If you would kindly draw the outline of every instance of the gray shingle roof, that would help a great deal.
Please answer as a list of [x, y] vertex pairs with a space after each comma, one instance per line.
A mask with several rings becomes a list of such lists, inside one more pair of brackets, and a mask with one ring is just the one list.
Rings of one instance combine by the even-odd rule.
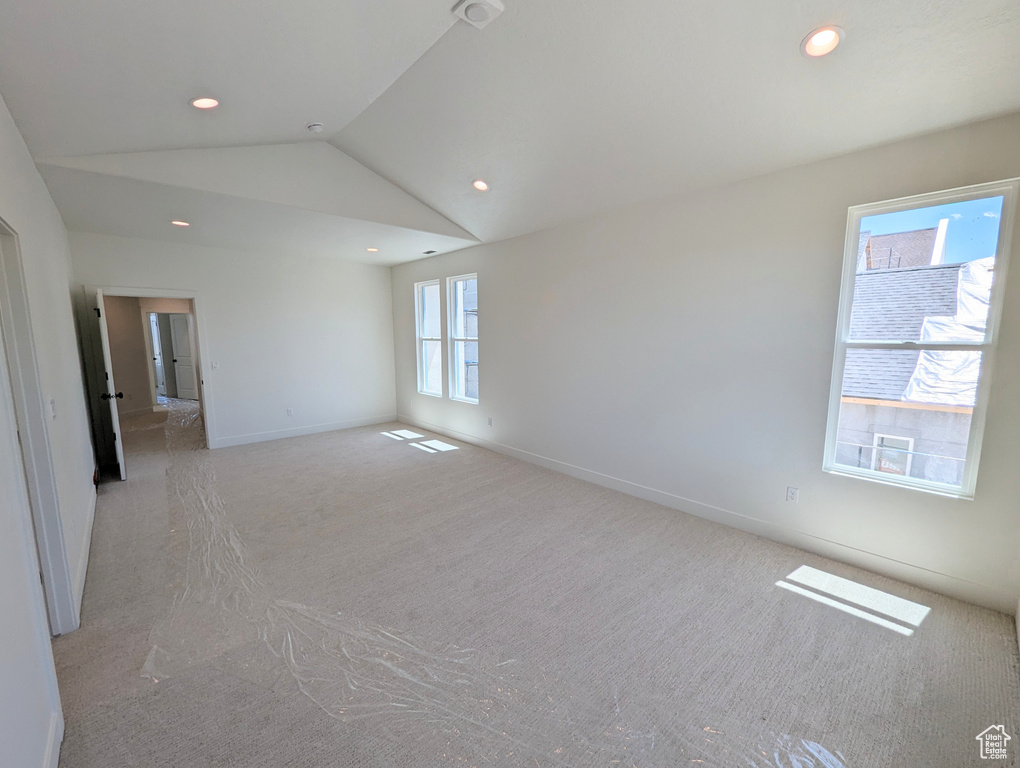
[[961, 263], [894, 270], [875, 270], [856, 275], [850, 334], [851, 340], [918, 341], [925, 316], [955, 316], [957, 308], [958, 275]]
[[843, 396], [896, 401], [901, 400], [915, 368], [919, 352], [910, 350], [890, 350], [848, 349], [843, 380]]
[[[925, 316], [954, 316], [957, 310], [958, 275], [961, 263], [900, 269], [867, 271], [856, 275], [850, 334], [851, 340], [918, 341]], [[891, 400], [901, 399], [913, 373], [919, 352], [909, 350], [872, 350], [852, 349], [847, 352], [843, 383], [843, 396]]]

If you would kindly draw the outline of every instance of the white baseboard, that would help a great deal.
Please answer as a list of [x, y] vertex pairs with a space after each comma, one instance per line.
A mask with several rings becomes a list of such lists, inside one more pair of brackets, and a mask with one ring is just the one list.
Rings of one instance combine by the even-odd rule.
[[91, 541], [97, 505], [97, 494], [93, 488], [90, 503], [90, 507], [87, 518], [80, 556], [73, 586], [75, 603], [74, 608], [75, 614], [80, 619], [84, 588], [87, 575], [87, 570], [90, 553]]
[[42, 768], [57, 768], [59, 757], [59, 751], [63, 736], [63, 719], [60, 712], [53, 712], [51, 715], [47, 738], [47, 744], [43, 762]]
[[784, 527], [743, 514], [717, 507], [526, 451], [453, 430], [398, 413], [397, 420], [406, 424], [416, 426], [615, 490], [665, 506], [864, 569], [1010, 615], [1016, 615], [1020, 609], [1016, 595], [996, 588], [902, 562], [882, 555], [855, 548], [801, 531]]
[[211, 439], [209, 448], [215, 449], [268, 441], [285, 438], [301, 436], [356, 427], [392, 422], [396, 420], [396, 416], [392, 414], [345, 421], [319, 424], [281, 430], [270, 431]]

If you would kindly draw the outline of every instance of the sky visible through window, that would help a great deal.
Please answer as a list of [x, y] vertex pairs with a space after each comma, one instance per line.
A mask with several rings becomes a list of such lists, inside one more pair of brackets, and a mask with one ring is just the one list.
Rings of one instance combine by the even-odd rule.
[[960, 263], [996, 255], [1003, 196], [988, 198], [875, 215], [861, 218], [860, 231], [880, 235], [938, 227], [940, 219], [949, 218], [946, 237], [945, 263]]

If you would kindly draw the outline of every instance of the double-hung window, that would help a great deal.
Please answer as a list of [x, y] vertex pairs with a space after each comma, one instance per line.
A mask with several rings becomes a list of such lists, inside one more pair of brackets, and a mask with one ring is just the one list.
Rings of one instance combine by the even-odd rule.
[[441, 292], [440, 281], [434, 280], [415, 284], [418, 393], [442, 397], [442, 381]]
[[961, 498], [972, 498], [974, 494], [1013, 224], [1020, 181], [1018, 179], [850, 208], [824, 459], [824, 470]]
[[471, 274], [448, 278], [448, 300], [450, 331], [450, 395], [452, 399], [473, 403], [478, 403], [478, 315], [477, 274]]

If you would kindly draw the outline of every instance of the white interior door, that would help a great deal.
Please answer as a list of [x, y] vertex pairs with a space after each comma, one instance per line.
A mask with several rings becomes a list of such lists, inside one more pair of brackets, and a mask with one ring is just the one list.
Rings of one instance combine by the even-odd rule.
[[164, 365], [160, 335], [159, 330], [158, 315], [153, 312], [148, 315], [150, 327], [153, 361], [156, 383], [156, 388], [159, 395], [166, 396], [166, 385]]
[[122, 393], [116, 391], [105, 308], [102, 289], [96, 289], [96, 304], [100, 333], [106, 384], [106, 391], [99, 396], [108, 403], [112, 420], [114, 435], [114, 444], [121, 480], [126, 480], [126, 471], [119, 419], [117, 400], [123, 397]]
[[173, 361], [177, 384], [178, 397], [184, 399], [199, 400], [197, 371], [195, 364], [191, 341], [190, 326], [190, 314], [170, 314], [171, 332], [174, 357]]

